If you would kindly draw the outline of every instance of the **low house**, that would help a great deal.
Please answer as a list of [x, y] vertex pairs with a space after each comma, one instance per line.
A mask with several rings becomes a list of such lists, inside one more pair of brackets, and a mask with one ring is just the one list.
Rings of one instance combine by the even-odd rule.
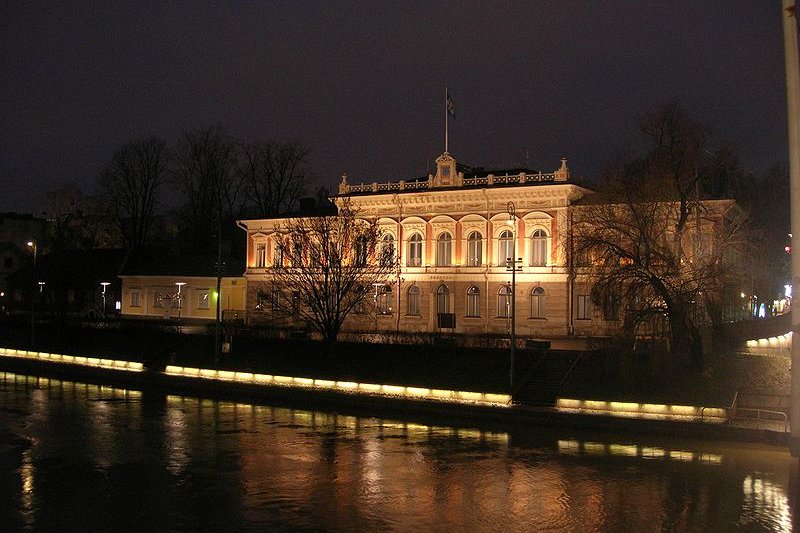
[[129, 260], [120, 275], [122, 287], [121, 318], [215, 320], [218, 297], [223, 319], [244, 319], [246, 289], [245, 280], [242, 274], [245, 266], [239, 260], [223, 259], [223, 276], [221, 280], [219, 295], [217, 295], [217, 256], [210, 256], [155, 254], [151, 253]]

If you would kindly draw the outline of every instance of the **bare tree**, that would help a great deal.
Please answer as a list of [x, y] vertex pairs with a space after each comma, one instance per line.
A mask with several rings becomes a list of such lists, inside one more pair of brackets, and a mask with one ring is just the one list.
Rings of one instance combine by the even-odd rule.
[[246, 144], [242, 147], [243, 157], [241, 168], [242, 176], [246, 186], [248, 199], [255, 207], [258, 216], [267, 216], [291, 211], [305, 191], [309, 180], [302, 167], [309, 150], [296, 142], [267, 141]]
[[185, 224], [188, 238], [192, 241], [194, 252], [199, 253], [207, 252], [212, 245], [212, 236], [218, 241], [220, 232], [242, 213], [243, 205], [242, 183], [237, 170], [238, 155], [237, 150], [238, 142], [228, 135], [222, 126], [217, 125], [205, 129], [184, 133], [176, 151], [175, 183], [185, 198]]
[[158, 191], [167, 178], [169, 159], [168, 150], [164, 141], [155, 137], [129, 141], [115, 153], [98, 180], [100, 199], [107, 214], [118, 230], [126, 247], [133, 249], [140, 249], [147, 243], [154, 224]]
[[624, 330], [632, 335], [638, 325], [654, 316], [667, 317], [670, 334], [670, 348], [674, 354], [688, 357], [694, 366], [701, 366], [703, 351], [700, 325], [705, 307], [719, 306], [719, 299], [731, 281], [738, 279], [737, 251], [743, 247], [743, 219], [733, 200], [701, 201], [698, 194], [698, 181], [709, 172], [700, 166], [705, 138], [704, 129], [686, 116], [676, 106], [667, 106], [642, 119], [642, 129], [654, 143], [654, 149], [644, 158], [614, 165], [608, 172], [601, 192], [586, 198], [573, 212], [574, 258], [575, 271], [593, 282], [593, 300], [600, 304], [616, 298], [627, 303], [628, 309], [624, 319]]
[[298, 218], [288, 220], [280, 231], [280, 239], [277, 245], [278, 263], [271, 272], [272, 279], [259, 291], [259, 298], [279, 314], [292, 317], [319, 333], [325, 341], [335, 341], [347, 317], [358, 307], [369, 301], [367, 297], [372, 287], [385, 283], [394, 269], [394, 249], [381, 247], [381, 232], [376, 222], [357, 217], [349, 202], [341, 200], [337, 215]]

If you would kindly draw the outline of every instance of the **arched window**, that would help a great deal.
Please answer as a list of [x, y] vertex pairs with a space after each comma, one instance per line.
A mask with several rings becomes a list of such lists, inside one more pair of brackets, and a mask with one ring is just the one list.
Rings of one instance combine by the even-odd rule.
[[514, 260], [514, 245], [512, 232], [508, 230], [504, 230], [499, 236], [498, 247], [498, 260], [497, 262], [498, 266], [508, 265], [508, 259]]
[[541, 229], [537, 229], [532, 233], [531, 242], [531, 259], [530, 266], [546, 266], [547, 262], [547, 243], [548, 237], [546, 232]]
[[467, 258], [467, 266], [482, 266], [482, 237], [480, 233], [474, 230], [468, 237]]
[[385, 284], [383, 285], [376, 285], [376, 291], [375, 296], [377, 313], [381, 315], [388, 315], [392, 314], [392, 293], [391, 286]]
[[409, 238], [408, 250], [407, 266], [414, 267], [419, 267], [422, 263], [422, 237], [419, 233], [415, 233]]
[[367, 237], [363, 236], [359, 236], [355, 242], [355, 262], [356, 266], [363, 267], [367, 265], [368, 253], [368, 242]]
[[437, 239], [437, 249], [436, 262], [437, 266], [450, 266], [452, 263], [452, 236], [447, 232], [442, 232]]
[[497, 316], [505, 318], [511, 317], [511, 286], [505, 285], [499, 289], [498, 294], [498, 305]]
[[384, 266], [391, 266], [395, 261], [395, 250], [394, 239], [393, 235], [389, 234], [385, 234], [382, 240], [381, 257], [381, 261]]
[[479, 289], [475, 286], [471, 286], [467, 291], [466, 300], [466, 317], [480, 317], [480, 293]]
[[450, 293], [449, 288], [445, 285], [440, 285], [437, 290], [436, 297], [436, 308], [438, 314], [446, 314], [450, 313]]
[[531, 318], [546, 318], [546, 298], [544, 289], [541, 287], [536, 287], [531, 290], [530, 297], [530, 314]]
[[407, 294], [407, 314], [416, 316], [420, 315], [420, 288], [415, 285], [409, 288]]

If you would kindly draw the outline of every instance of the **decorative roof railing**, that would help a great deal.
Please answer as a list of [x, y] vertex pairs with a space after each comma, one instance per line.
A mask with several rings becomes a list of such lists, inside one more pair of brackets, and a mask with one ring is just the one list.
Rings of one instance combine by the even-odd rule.
[[[525, 173], [506, 175], [491, 175], [477, 177], [463, 178], [461, 187], [486, 187], [508, 185], [528, 184], [549, 182], [566, 181], [563, 179], [559, 179], [558, 172], [548, 173]], [[339, 187], [339, 194], [378, 193], [421, 190], [432, 189], [429, 181], [406, 181], [378, 183], [378, 182], [359, 184], [342, 183]]]

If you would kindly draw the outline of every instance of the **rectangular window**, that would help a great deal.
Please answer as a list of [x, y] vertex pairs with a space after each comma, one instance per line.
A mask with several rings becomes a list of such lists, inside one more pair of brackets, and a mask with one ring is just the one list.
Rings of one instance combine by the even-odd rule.
[[155, 308], [159, 308], [163, 307], [163, 296], [161, 292], [155, 292], [153, 295], [153, 307]]
[[133, 307], [141, 307], [141, 292], [138, 290], [132, 290], [130, 294], [130, 306]]
[[591, 299], [589, 295], [577, 295], [577, 314], [576, 319], [587, 320], [591, 319], [592, 308]]
[[266, 260], [267, 256], [266, 251], [266, 243], [258, 243], [256, 246], [256, 259], [255, 268], [266, 268]]
[[482, 262], [482, 239], [479, 237], [471, 237], [468, 241], [468, 257], [467, 262], [468, 266], [481, 266]]
[[196, 291], [197, 307], [199, 309], [204, 309], [206, 310], [210, 308], [209, 303], [210, 298], [208, 290], [200, 290]]

